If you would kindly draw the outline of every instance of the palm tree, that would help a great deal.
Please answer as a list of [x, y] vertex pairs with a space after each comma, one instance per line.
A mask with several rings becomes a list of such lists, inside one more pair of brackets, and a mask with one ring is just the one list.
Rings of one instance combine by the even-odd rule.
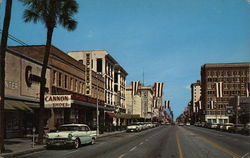
[[5, 58], [7, 46], [8, 34], [9, 27], [10, 23], [11, 15], [12, 4], [12, 0], [7, 0], [6, 3], [5, 13], [3, 29], [2, 33], [0, 49], [0, 153], [4, 152], [4, 128], [5, 130], [4, 121], [4, 106], [5, 88]]
[[28, 7], [27, 8], [24, 12], [23, 16], [24, 20], [24, 22], [31, 22], [37, 23], [38, 21], [42, 22], [45, 26], [47, 30], [47, 39], [45, 49], [42, 69], [41, 73], [40, 92], [40, 98], [39, 121], [39, 129], [38, 143], [41, 144], [43, 140], [44, 114], [44, 100], [46, 80], [45, 76], [48, 63], [48, 61], [50, 53], [50, 49], [52, 41], [52, 37], [54, 29], [59, 24], [65, 28], [69, 31], [73, 31], [76, 27], [77, 23], [73, 18], [73, 15], [78, 12], [78, 3], [74, 0], [21, 0], [24, 6]]

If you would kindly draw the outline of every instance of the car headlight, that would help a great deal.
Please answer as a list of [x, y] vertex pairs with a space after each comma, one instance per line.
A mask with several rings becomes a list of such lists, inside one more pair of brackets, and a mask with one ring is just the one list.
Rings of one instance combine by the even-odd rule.
[[69, 140], [71, 140], [73, 136], [72, 134], [69, 134], [68, 137]]

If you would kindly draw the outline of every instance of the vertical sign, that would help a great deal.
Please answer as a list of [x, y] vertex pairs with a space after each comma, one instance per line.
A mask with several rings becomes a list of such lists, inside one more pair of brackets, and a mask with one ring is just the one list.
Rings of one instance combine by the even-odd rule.
[[92, 54], [88, 53], [86, 55], [86, 60], [85, 75], [85, 81], [86, 85], [85, 94], [87, 95], [91, 95], [91, 88], [92, 90], [91, 86], [92, 88], [91, 82], [92, 84], [92, 66], [91, 68], [92, 62], [91, 64], [92, 60], [91, 55]]

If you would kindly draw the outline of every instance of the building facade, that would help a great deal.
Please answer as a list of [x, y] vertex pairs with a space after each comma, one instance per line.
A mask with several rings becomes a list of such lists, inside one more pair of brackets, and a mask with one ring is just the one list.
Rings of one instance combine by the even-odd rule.
[[130, 85], [131, 86], [126, 86], [126, 105], [127, 113], [138, 117], [136, 118], [139, 119], [142, 121], [146, 120], [149, 121], [156, 117], [159, 117], [159, 111], [156, 106], [155, 108], [153, 105], [153, 87], [151, 86], [142, 86], [144, 85], [139, 86], [138, 92], [136, 95], [132, 96], [132, 86]]
[[113, 125], [116, 126], [120, 126], [123, 122], [124, 121], [119, 118], [117, 118], [115, 114], [126, 114], [125, 95], [126, 77], [128, 74], [123, 68], [107, 51], [103, 50], [94, 50], [92, 51], [74, 51], [68, 52], [68, 55], [80, 62], [83, 62], [85, 65], [86, 58], [90, 58], [90, 63], [89, 61], [90, 69], [104, 77], [104, 95], [105, 107], [111, 108], [113, 109], [112, 113], [106, 113], [108, 114], [107, 119], [113, 119]]
[[[248, 82], [249, 84], [249, 79], [250, 63], [226, 63], [224, 64], [206, 64], [201, 67], [201, 89], [202, 93], [201, 97], [202, 117], [203, 121], [215, 123], [225, 123], [229, 122], [229, 118], [225, 112], [226, 108], [229, 104], [229, 100], [237, 96], [246, 96], [246, 86]], [[220, 89], [216, 88], [216, 83], [221, 83], [222, 85]], [[220, 97], [218, 97], [218, 92], [220, 92]]]
[[198, 117], [200, 116], [199, 113], [200, 110], [198, 104], [199, 106], [199, 102], [201, 98], [201, 84], [199, 80], [196, 82], [191, 84], [190, 89], [191, 87], [191, 100], [188, 106], [190, 117], [191, 115], [191, 124], [193, 124], [201, 119]]
[[[48, 90], [46, 95], [69, 95], [71, 98], [71, 107], [62, 107], [46, 108], [46, 102], [45, 105], [46, 125], [49, 129], [53, 130], [60, 125], [66, 123], [84, 123], [89, 125], [92, 129], [96, 129], [97, 111], [97, 104], [99, 111], [99, 118], [100, 126], [105, 126], [105, 116], [104, 111], [109, 111], [113, 109], [106, 108], [104, 102], [105, 98], [104, 93], [104, 77], [98, 75], [93, 71], [86, 68], [87, 66], [83, 64], [69, 56], [64, 52], [57, 48], [52, 45], [48, 65], [49, 69], [47, 71], [48, 74], [46, 78]], [[41, 45], [37, 46], [24, 46], [8, 47], [19, 55], [23, 55], [25, 58], [29, 58], [38, 63], [42, 62], [45, 45]], [[39, 69], [29, 64], [31, 68], [27, 69], [30, 70], [24, 75], [31, 76], [31, 74], [36, 74], [39, 79], [40, 73], [37, 72]], [[39, 102], [39, 88], [34, 88], [28, 91], [36, 96], [37, 102]], [[31, 85], [39, 87], [39, 82], [31, 81]], [[17, 78], [14, 73], [12, 77]], [[37, 128], [37, 124], [32, 125]], [[21, 79], [21, 80], [25, 82], [25, 79]], [[10, 60], [14, 60], [11, 57]], [[39, 113], [35, 113], [36, 116]]]

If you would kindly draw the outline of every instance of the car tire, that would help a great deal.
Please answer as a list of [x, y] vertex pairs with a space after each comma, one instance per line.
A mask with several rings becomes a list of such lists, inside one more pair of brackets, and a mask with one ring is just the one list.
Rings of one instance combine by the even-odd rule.
[[74, 148], [77, 149], [80, 147], [80, 143], [81, 144], [79, 139], [77, 138], [74, 142]]
[[91, 145], [95, 144], [95, 138], [92, 138], [92, 139], [90, 143]]

